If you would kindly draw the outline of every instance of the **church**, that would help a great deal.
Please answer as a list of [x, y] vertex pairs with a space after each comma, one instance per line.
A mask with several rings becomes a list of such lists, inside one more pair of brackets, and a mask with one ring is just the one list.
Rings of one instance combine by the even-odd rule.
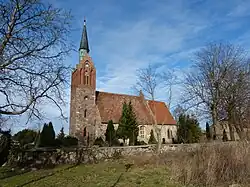
[[105, 133], [108, 121], [112, 119], [116, 130], [122, 113], [123, 102], [131, 102], [136, 115], [139, 128], [138, 140], [143, 141], [147, 143], [150, 137], [150, 132], [153, 128], [154, 121], [157, 121], [158, 126], [161, 130], [161, 134], [162, 142], [171, 143], [173, 138], [176, 139], [177, 127], [176, 123], [168, 108], [164, 102], [158, 101], [146, 100], [142, 92], [137, 96], [132, 95], [120, 94], [97, 91], [96, 88], [96, 69], [93, 61], [89, 54], [89, 48], [86, 24], [85, 19], [79, 50], [79, 61], [75, 69], [72, 73], [71, 80], [70, 116], [70, 126], [69, 131], [70, 135], [77, 137], [80, 142], [92, 144], [96, 138], [101, 137], [105, 140]]

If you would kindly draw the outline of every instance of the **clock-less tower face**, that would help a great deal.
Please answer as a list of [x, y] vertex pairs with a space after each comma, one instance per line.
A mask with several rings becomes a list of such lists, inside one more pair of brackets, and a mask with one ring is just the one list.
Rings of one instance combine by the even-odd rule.
[[87, 52], [85, 51], [87, 50], [82, 49], [80, 49], [80, 59], [81, 61]]

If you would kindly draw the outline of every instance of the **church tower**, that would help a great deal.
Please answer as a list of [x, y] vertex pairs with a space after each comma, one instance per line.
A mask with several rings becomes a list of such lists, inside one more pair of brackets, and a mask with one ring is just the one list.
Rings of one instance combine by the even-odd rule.
[[69, 131], [70, 135], [77, 137], [81, 143], [85, 144], [89, 143], [95, 139], [95, 128], [97, 121], [98, 116], [97, 112], [97, 108], [95, 103], [96, 81], [96, 70], [93, 62], [89, 54], [90, 51], [88, 41], [86, 24], [86, 20], [84, 20], [84, 24], [83, 29], [79, 50], [79, 62], [76, 66], [75, 70], [72, 72], [71, 85], [71, 91], [70, 114], [70, 127]]

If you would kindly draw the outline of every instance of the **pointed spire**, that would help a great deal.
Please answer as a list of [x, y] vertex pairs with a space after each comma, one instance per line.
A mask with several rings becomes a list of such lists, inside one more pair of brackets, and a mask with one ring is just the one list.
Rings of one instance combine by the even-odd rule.
[[86, 24], [86, 20], [84, 17], [84, 24], [83, 29], [82, 36], [80, 44], [80, 46], [79, 50], [82, 49], [86, 50], [86, 51], [88, 54], [90, 50], [89, 49], [88, 40], [87, 33]]

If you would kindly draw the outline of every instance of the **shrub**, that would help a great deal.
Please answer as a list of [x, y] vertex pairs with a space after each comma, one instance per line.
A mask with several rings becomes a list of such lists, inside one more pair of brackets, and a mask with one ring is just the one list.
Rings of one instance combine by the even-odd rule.
[[77, 146], [78, 144], [78, 139], [76, 137], [70, 136], [69, 135], [67, 136], [64, 138], [63, 137], [62, 144], [63, 146], [68, 147], [73, 146]]
[[136, 145], [147, 145], [147, 143], [143, 141], [138, 141], [137, 140]]
[[36, 131], [29, 129], [25, 129], [23, 130], [22, 130], [17, 133], [13, 136], [13, 140], [15, 140], [19, 142], [21, 146], [23, 146], [27, 144], [32, 143], [34, 142], [38, 134]]
[[105, 143], [101, 137], [97, 137], [99, 138], [96, 138], [95, 142], [94, 140], [94, 145], [100, 145], [98, 146], [102, 147], [106, 144]]
[[11, 144], [11, 137], [10, 130], [8, 131], [2, 131], [0, 128], [0, 166], [1, 166], [8, 160], [9, 152], [10, 154]]
[[120, 141], [116, 138], [112, 141], [112, 145], [115, 146], [120, 146]]

